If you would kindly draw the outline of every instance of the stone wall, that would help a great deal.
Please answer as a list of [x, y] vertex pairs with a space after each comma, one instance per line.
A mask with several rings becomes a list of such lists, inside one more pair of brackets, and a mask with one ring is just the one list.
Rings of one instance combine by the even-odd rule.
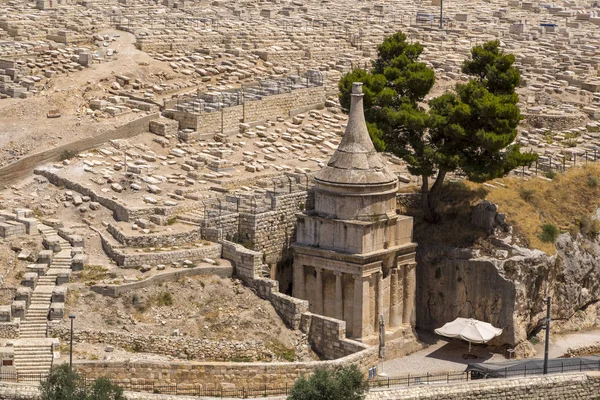
[[181, 262], [187, 259], [193, 261], [199, 261], [206, 258], [213, 259], [219, 259], [221, 255], [221, 244], [213, 244], [200, 247], [168, 251], [152, 252], [127, 252], [111, 242], [105, 235], [99, 233], [104, 252], [121, 267], [126, 268], [133, 268], [147, 264], [149, 265], [170, 264], [174, 262]]
[[352, 340], [346, 338], [346, 323], [347, 322], [307, 312], [302, 315], [302, 331], [308, 332], [309, 342], [315, 351], [324, 359], [336, 359], [344, 357], [354, 353], [357, 353], [368, 348], [365, 344]]
[[214, 275], [224, 278], [233, 276], [233, 268], [229, 265], [224, 266], [201, 266], [190, 268], [184, 268], [174, 271], [165, 272], [154, 275], [146, 279], [136, 282], [127, 283], [120, 285], [110, 285], [98, 284], [91, 287], [91, 291], [107, 296], [116, 297], [127, 292], [155, 285], [166, 282], [171, 282], [187, 276]]
[[250, 387], [255, 387], [264, 385], [282, 387], [286, 385], [291, 387], [297, 378], [312, 373], [316, 368], [324, 366], [345, 365], [352, 363], [357, 364], [362, 371], [366, 371], [378, 362], [377, 349], [368, 349], [343, 358], [329, 361], [299, 362], [245, 363], [223, 362], [143, 362], [77, 361], [73, 363], [77, 370], [89, 377], [107, 376], [114, 379], [141, 380], [151, 380], [158, 384], [181, 383], [200, 385], [207, 389], [214, 389], [225, 385], [239, 388], [243, 386]]
[[289, 328], [296, 329], [300, 328], [301, 315], [308, 310], [308, 302], [280, 293], [278, 282], [270, 279], [262, 278], [261, 274], [264, 269], [263, 261], [263, 253], [247, 249], [241, 245], [224, 240], [222, 240], [222, 258], [229, 260], [235, 267], [235, 274], [248, 286], [254, 289], [259, 297], [269, 300], [279, 315]]
[[[519, 400], [523, 399], [540, 400], [596, 400], [600, 391], [600, 373], [594, 372], [558, 375], [537, 376], [525, 378], [474, 381], [466, 383], [460, 383], [444, 385], [422, 385], [406, 388], [373, 390], [368, 393], [366, 400], [378, 400], [383, 399], [406, 400], [412, 399], [429, 400], [505, 400], [510, 399]], [[0, 400], [40, 400], [38, 387], [28, 384], [0, 383]], [[75, 362], [75, 366], [79, 371], [100, 376], [97, 371], [106, 371], [111, 373], [113, 377], [125, 376], [117, 371], [117, 367], [102, 366], [103, 362], [95, 362], [100, 366], [96, 367], [91, 362], [83, 363]], [[194, 399], [203, 400], [199, 397], [175, 396], [156, 394], [125, 392], [126, 399], [163, 400], [189, 400]], [[123, 363], [119, 368], [123, 371], [130, 370], [136, 367], [157, 367], [148, 363]], [[163, 374], [177, 374], [175, 363], [161, 369]], [[197, 371], [182, 369], [180, 375], [190, 377], [197, 375]], [[209, 388], [218, 388], [215, 384], [207, 383], [203, 386]], [[277, 397], [272, 400], [282, 400], [284, 397]], [[253, 369], [248, 369], [248, 373], [254, 373]], [[261, 377], [266, 371], [259, 371]], [[214, 368], [208, 368], [211, 373]], [[136, 370], [134, 374], [141, 374]], [[282, 370], [282, 374], [289, 371]], [[307, 369], [305, 374], [311, 370]]]
[[239, 244], [225, 240], [221, 240], [222, 252], [221, 257], [232, 262], [235, 268], [235, 274], [245, 282], [249, 281], [260, 275], [263, 264], [263, 258], [262, 253], [248, 249]]
[[583, 400], [587, 399], [594, 400], [598, 399], [600, 391], [600, 373], [596, 372], [586, 373], [537, 376], [523, 378], [474, 381], [447, 385], [425, 385], [414, 387], [380, 391], [373, 391], [368, 394], [367, 400], [391, 399], [398, 400], [418, 399], [423, 400], [479, 400], [483, 399], [488, 400], [526, 399], [531, 400]]
[[0, 338], [5, 339], [15, 339], [19, 337], [20, 325], [20, 318], [16, 318], [11, 322], [4, 322], [0, 323]]
[[150, 121], [159, 117], [159, 114], [152, 114], [140, 118], [118, 127], [113, 130], [94, 137], [80, 140], [24, 157], [17, 161], [1, 168], [0, 169], [0, 184], [5, 185], [15, 181], [28, 174], [38, 165], [48, 162], [60, 160], [61, 155], [66, 152], [77, 153], [91, 149], [96, 147], [111, 140], [127, 138], [134, 136], [147, 131]]
[[138, 233], [130, 234], [126, 234], [115, 225], [110, 223], [106, 230], [120, 243], [128, 247], [139, 248], [148, 247], [160, 247], [178, 245], [202, 241], [202, 230], [198, 227], [194, 227], [183, 232], [174, 233], [162, 232], [158, 234], [142, 234]]
[[[135, 352], [141, 352], [167, 355], [184, 359], [197, 360], [223, 361], [236, 359], [257, 361], [262, 360], [273, 360], [276, 356], [266, 348], [264, 342], [257, 340], [235, 341], [221, 341], [183, 336], [169, 336], [145, 335], [108, 331], [74, 330], [73, 341], [81, 343], [109, 345]], [[68, 327], [54, 323], [48, 323], [48, 335], [68, 342], [70, 337], [70, 331]]]
[[179, 129], [194, 129], [200, 134], [212, 134], [220, 132], [222, 120], [224, 131], [237, 130], [241, 121], [248, 123], [264, 121], [278, 117], [288, 117], [293, 110], [307, 106], [322, 107], [325, 100], [324, 86], [318, 86], [295, 90], [289, 93], [268, 96], [256, 101], [248, 101], [243, 105], [227, 107], [220, 111], [208, 113], [191, 113], [172, 110], [165, 110], [165, 116], [179, 121]]
[[295, 239], [297, 222], [296, 214], [305, 209], [310, 209], [313, 207], [314, 197], [311, 192], [303, 191], [293, 193], [275, 196], [273, 200], [273, 211], [257, 214], [240, 213], [239, 233], [241, 238], [248, 238], [253, 244], [254, 249], [264, 252], [266, 263], [276, 263], [292, 257], [290, 248]]

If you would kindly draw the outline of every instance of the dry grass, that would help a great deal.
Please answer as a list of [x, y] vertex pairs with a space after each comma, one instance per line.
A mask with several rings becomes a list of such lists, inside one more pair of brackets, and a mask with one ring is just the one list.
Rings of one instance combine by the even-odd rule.
[[556, 247], [551, 243], [543, 243], [539, 237], [543, 223], [550, 223], [556, 225], [561, 232], [574, 231], [582, 217], [591, 215], [598, 208], [600, 197], [600, 187], [595, 180], [600, 178], [600, 164], [589, 164], [583, 167], [573, 168], [563, 174], [559, 174], [551, 181], [539, 178], [524, 180], [517, 178], [508, 178], [501, 181], [507, 187], [490, 190], [486, 199], [499, 205], [500, 211], [507, 214], [507, 220], [528, 242], [530, 247], [553, 253]]
[[443, 221], [436, 226], [423, 222], [421, 210], [409, 210], [408, 214], [415, 217], [414, 237], [417, 242], [422, 243], [464, 247], [473, 245], [487, 235], [469, 223], [472, 206], [485, 198], [499, 206], [499, 211], [506, 214], [508, 223], [512, 225], [516, 233], [525, 240], [530, 248], [535, 248], [552, 254], [555, 250], [554, 243], [545, 243], [540, 238], [542, 225], [548, 223], [557, 226], [561, 232], [574, 232], [579, 230], [579, 225], [585, 216], [591, 216], [600, 204], [600, 164], [589, 164], [582, 167], [572, 168], [563, 174], [559, 174], [552, 180], [537, 177], [526, 180], [516, 177], [504, 178], [489, 183], [493, 186], [472, 183], [467, 181], [459, 182], [448, 182], [444, 187], [439, 209]]

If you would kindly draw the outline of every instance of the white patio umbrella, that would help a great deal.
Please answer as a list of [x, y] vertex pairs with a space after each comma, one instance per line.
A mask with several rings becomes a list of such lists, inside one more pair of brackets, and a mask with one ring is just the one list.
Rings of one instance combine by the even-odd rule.
[[435, 330], [436, 334], [452, 338], [460, 338], [468, 342], [469, 342], [469, 354], [471, 354], [471, 343], [485, 343], [502, 333], [503, 329], [494, 327], [489, 323], [473, 319], [461, 318], [460, 317]]

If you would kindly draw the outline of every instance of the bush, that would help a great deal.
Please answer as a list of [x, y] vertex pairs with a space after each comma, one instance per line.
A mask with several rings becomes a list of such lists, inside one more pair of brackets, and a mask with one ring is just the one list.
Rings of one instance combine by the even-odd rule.
[[363, 374], [356, 365], [352, 364], [353, 365], [331, 368], [317, 368], [314, 373], [308, 379], [304, 377], [299, 378], [292, 388], [291, 393], [288, 397], [288, 400], [364, 400], [368, 386]]
[[586, 215], [580, 218], [577, 222], [577, 224], [582, 235], [587, 236], [594, 238], [600, 233], [600, 221], [593, 219]]
[[107, 378], [98, 378], [88, 390], [83, 379], [76, 371], [71, 371], [68, 364], [63, 364], [53, 368], [50, 374], [46, 380], [40, 383], [40, 388], [41, 400], [126, 400], [122, 389], [115, 385]]
[[542, 225], [542, 231], [540, 235], [540, 240], [547, 243], [553, 243], [557, 238], [559, 234], [559, 230], [558, 229], [555, 225], [549, 223], [545, 223], [547, 224]]
[[544, 176], [549, 179], [553, 179], [557, 176], [557, 172], [551, 169], [548, 170], [544, 172]]
[[524, 201], [529, 202], [532, 200], [536, 192], [534, 189], [529, 189], [521, 187], [520, 189], [519, 187], [519, 195]]
[[598, 186], [598, 181], [595, 177], [589, 176], [588, 175], [587, 183], [588, 187], [593, 188], [599, 187]]
[[158, 295], [157, 302], [158, 306], [171, 306], [173, 303], [173, 297], [170, 292], [163, 292]]

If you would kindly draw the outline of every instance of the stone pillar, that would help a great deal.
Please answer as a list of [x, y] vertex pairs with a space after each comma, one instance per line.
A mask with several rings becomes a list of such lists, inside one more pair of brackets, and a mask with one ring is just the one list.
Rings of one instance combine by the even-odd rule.
[[390, 275], [390, 310], [389, 325], [391, 328], [400, 326], [401, 322], [401, 314], [402, 314], [400, 301], [399, 300], [399, 287], [398, 289], [399, 269], [397, 268], [392, 268]]
[[372, 318], [373, 330], [378, 333], [379, 327], [379, 317], [383, 312], [383, 272], [379, 270], [376, 275], [375, 310], [375, 314]]
[[322, 277], [323, 269], [320, 267], [315, 267], [316, 275], [316, 292], [314, 309], [316, 314], [323, 315], [323, 281]]
[[338, 271], [334, 272], [336, 279], [335, 305], [335, 313], [334, 317], [340, 320], [344, 320], [343, 311], [344, 306], [342, 278], [343, 277], [342, 272]]
[[354, 275], [355, 282], [354, 295], [354, 305], [353, 336], [356, 338], [361, 338], [369, 333], [372, 324], [369, 316], [370, 286], [370, 276]]
[[301, 299], [305, 299], [305, 285], [304, 266], [298, 262], [295, 262], [293, 266], [293, 297]]
[[402, 320], [403, 324], [414, 326], [415, 322], [415, 301], [416, 277], [415, 264], [408, 264], [403, 266], [404, 272], [404, 288], [403, 311], [403, 316]]

